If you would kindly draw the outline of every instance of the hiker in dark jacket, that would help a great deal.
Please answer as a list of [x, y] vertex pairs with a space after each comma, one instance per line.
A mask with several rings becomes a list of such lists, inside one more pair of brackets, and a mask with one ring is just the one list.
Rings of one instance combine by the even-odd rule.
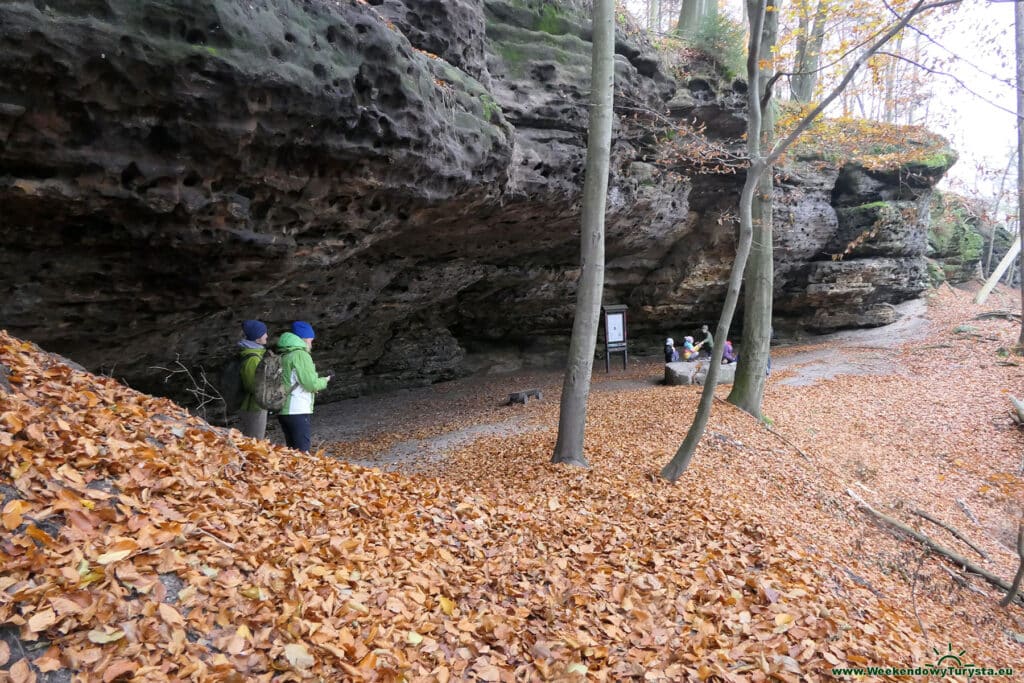
[[334, 374], [324, 377], [318, 375], [310, 354], [314, 335], [313, 327], [309, 323], [297, 321], [292, 324], [291, 331], [283, 334], [278, 341], [278, 350], [282, 355], [281, 363], [282, 381], [288, 393], [283, 407], [278, 416], [288, 446], [307, 453], [310, 449], [311, 437], [311, 417], [313, 410], [315, 393], [324, 390]]
[[239, 428], [244, 435], [252, 438], [263, 439], [266, 431], [267, 411], [257, 404], [254, 397], [254, 386], [256, 369], [265, 352], [265, 345], [267, 341], [267, 326], [259, 320], [245, 320], [243, 324], [244, 339], [239, 342], [241, 363], [240, 372], [241, 383], [244, 393], [239, 412], [240, 423]]

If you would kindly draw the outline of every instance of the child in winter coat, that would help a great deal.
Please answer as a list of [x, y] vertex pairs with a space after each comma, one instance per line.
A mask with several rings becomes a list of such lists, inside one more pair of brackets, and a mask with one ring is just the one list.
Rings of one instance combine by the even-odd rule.
[[666, 363], [675, 362], [679, 361], [679, 352], [674, 346], [674, 340], [671, 338], [666, 338], [665, 343], [664, 354]]
[[688, 336], [684, 338], [684, 343], [681, 356], [684, 361], [696, 360], [699, 355], [699, 348], [694, 346], [693, 337]]
[[730, 364], [735, 362], [738, 360], [738, 356], [735, 351], [731, 340], [726, 340], [722, 360], [723, 364]]

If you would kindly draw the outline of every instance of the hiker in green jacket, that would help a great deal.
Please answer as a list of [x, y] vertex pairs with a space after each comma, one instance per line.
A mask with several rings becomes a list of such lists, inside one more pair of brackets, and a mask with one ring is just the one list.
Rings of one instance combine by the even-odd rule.
[[278, 342], [278, 350], [282, 355], [281, 363], [282, 381], [288, 393], [283, 407], [278, 416], [288, 446], [307, 453], [310, 449], [311, 435], [311, 417], [313, 410], [315, 393], [324, 390], [334, 373], [324, 377], [318, 375], [310, 354], [315, 333], [309, 323], [297, 321], [291, 325], [291, 332], [283, 333]]
[[701, 326], [701, 333], [703, 337], [702, 341], [696, 346], [701, 353], [701, 354], [708, 358], [712, 356], [714, 344], [714, 338], [706, 324]]
[[254, 397], [255, 371], [265, 352], [265, 345], [267, 341], [267, 326], [259, 320], [245, 320], [243, 324], [244, 339], [239, 342], [241, 363], [240, 372], [241, 383], [244, 394], [239, 410], [239, 429], [245, 436], [263, 440], [266, 431], [267, 411], [257, 404]]

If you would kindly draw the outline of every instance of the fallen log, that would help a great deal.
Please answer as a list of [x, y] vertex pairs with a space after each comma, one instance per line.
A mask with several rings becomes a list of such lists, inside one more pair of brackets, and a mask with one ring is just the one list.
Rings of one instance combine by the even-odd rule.
[[972, 319], [979, 320], [997, 318], [1007, 319], [1008, 320], [1019, 321], [1020, 317], [1020, 313], [1008, 310], [992, 310], [977, 315]]
[[859, 507], [886, 525], [903, 533], [959, 566], [964, 570], [977, 575], [1008, 594], [1007, 602], [1015, 600], [1019, 603], [1024, 604], [1024, 599], [1014, 589], [1011, 593], [1012, 586], [986, 570], [975, 565], [965, 558], [942, 546], [929, 537], [913, 529], [896, 519], [874, 509], [856, 493], [848, 488], [847, 493], [857, 502]]

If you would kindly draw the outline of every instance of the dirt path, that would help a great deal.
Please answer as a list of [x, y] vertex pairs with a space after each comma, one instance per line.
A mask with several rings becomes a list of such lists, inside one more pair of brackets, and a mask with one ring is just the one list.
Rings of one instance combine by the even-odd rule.
[[[447, 453], [466, 446], [477, 439], [554, 428], [550, 415], [559, 398], [562, 373], [558, 370], [536, 370], [506, 374], [480, 375], [444, 383], [337, 402], [319, 407], [314, 417], [315, 443], [342, 458], [357, 464], [411, 472], [437, 463]], [[841, 375], [890, 375], [901, 371], [892, 351], [901, 344], [925, 337], [928, 326], [926, 301], [917, 299], [897, 307], [902, 319], [891, 325], [872, 329], [848, 331], [808, 338], [805, 343], [778, 346], [773, 355], [773, 371], [782, 385], [806, 386]], [[659, 358], [632, 358], [630, 368], [606, 374], [596, 365], [593, 386], [594, 393], [617, 393], [649, 389], [660, 384], [663, 366]], [[539, 387], [545, 399], [525, 406], [504, 404], [509, 392]]]

